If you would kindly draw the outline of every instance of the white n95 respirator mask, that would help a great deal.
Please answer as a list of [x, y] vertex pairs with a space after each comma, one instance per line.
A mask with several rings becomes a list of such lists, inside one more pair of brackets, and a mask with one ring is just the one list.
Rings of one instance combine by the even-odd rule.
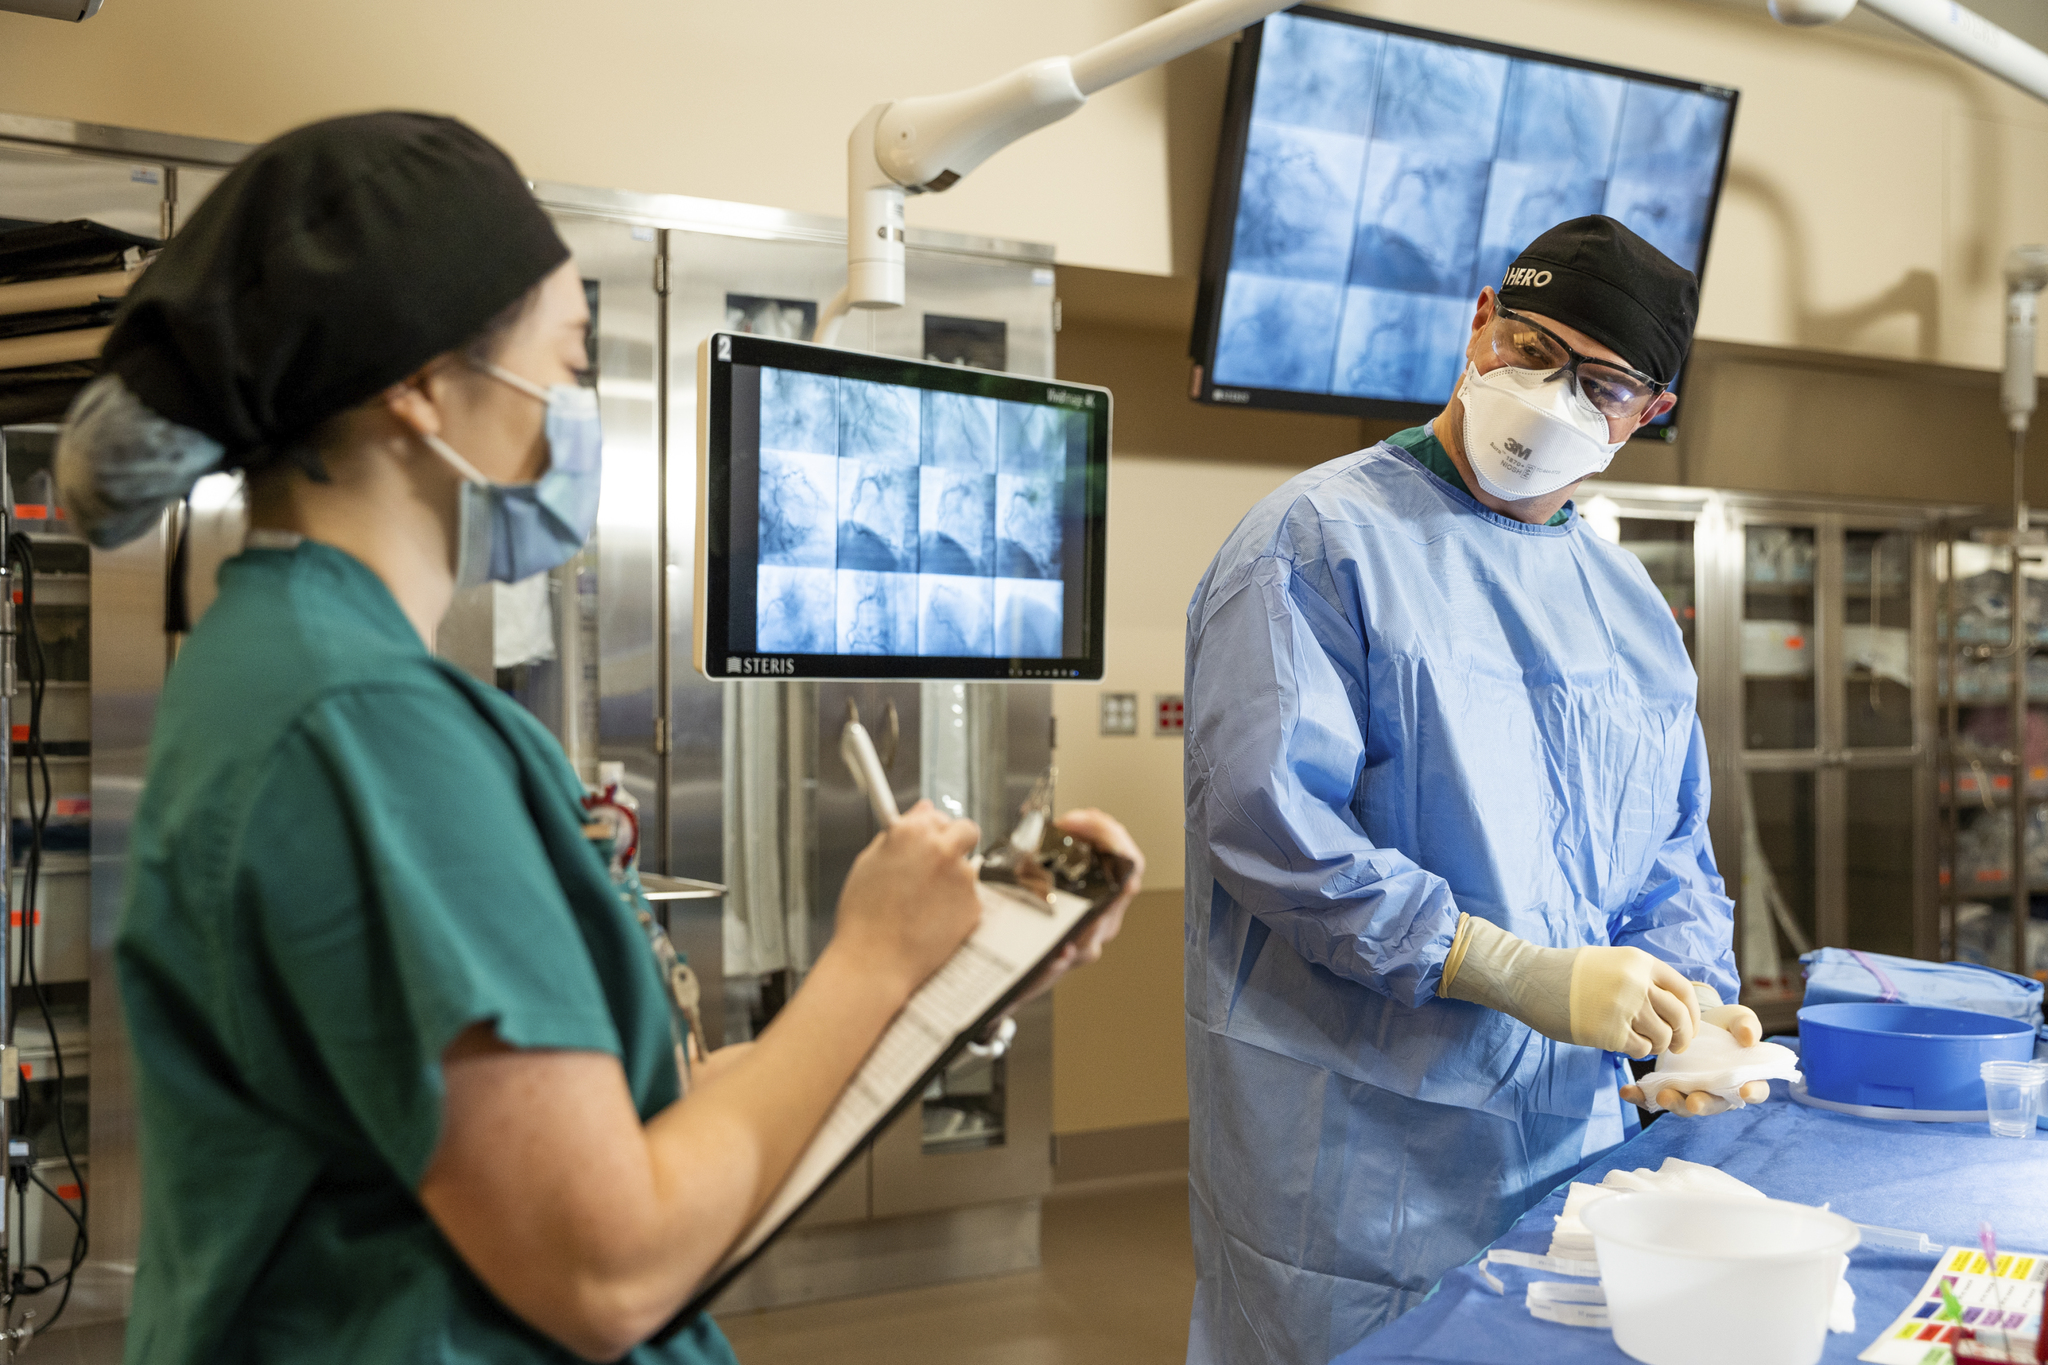
[[1465, 452], [1480, 483], [1489, 494], [1514, 502], [1553, 493], [1606, 468], [1622, 442], [1608, 442], [1609, 421], [1583, 396], [1569, 371], [1558, 369], [1531, 370], [1503, 366], [1482, 374], [1469, 364], [1459, 390], [1463, 411], [1462, 436]]

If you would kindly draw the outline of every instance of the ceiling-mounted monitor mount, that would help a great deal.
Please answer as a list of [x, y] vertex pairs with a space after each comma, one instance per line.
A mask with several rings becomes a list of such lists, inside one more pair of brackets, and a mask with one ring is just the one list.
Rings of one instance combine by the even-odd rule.
[[901, 306], [904, 299], [904, 204], [906, 195], [944, 191], [1007, 145], [1076, 111], [1095, 92], [1233, 33], [1283, 7], [1289, 0], [1194, 0], [1075, 56], [1046, 58], [974, 87], [948, 94], [896, 100], [873, 106], [847, 140], [848, 284], [821, 310], [813, 339], [831, 345], [848, 308], [881, 309]]
[[71, 22], [81, 22], [92, 17], [100, 11], [104, 0], [0, 0], [0, 12], [16, 13]]

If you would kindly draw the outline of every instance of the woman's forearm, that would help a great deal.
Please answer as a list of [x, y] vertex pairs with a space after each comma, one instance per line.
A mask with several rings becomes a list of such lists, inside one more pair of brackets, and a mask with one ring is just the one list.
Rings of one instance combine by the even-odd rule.
[[640, 1234], [623, 1240], [643, 1247], [645, 1252], [591, 1267], [610, 1283], [604, 1292], [635, 1325], [628, 1334], [654, 1328], [681, 1305], [770, 1200], [909, 993], [908, 984], [893, 981], [829, 946], [797, 992], [746, 1054], [707, 1078], [686, 1099], [659, 1114], [644, 1127], [649, 1201]]
[[914, 988], [955, 950], [980, 917], [977, 884], [966, 855], [979, 837], [972, 824], [947, 819], [922, 802], [863, 851], [842, 893], [835, 935], [792, 1000], [745, 1054], [706, 1071], [692, 1094], [643, 1123], [618, 1057], [597, 1052], [523, 1051], [506, 1046], [487, 1023], [472, 1026], [444, 1055], [446, 1094], [441, 1142], [418, 1189], [423, 1203], [464, 1259], [508, 1307], [555, 1340], [593, 1359], [615, 1359], [673, 1316], [772, 1196], [856, 1070]]
[[[702, 1179], [708, 1162], [718, 1170], [721, 1212], [734, 1218], [733, 1237], [766, 1205], [880, 1035], [908, 997], [908, 986], [879, 976], [829, 945], [801, 987], [748, 1051], [695, 1089], [687, 1102], [670, 1107], [646, 1126], [650, 1155], [691, 1185]], [[741, 1129], [739, 1139], [708, 1153], [697, 1152], [706, 1125]]]

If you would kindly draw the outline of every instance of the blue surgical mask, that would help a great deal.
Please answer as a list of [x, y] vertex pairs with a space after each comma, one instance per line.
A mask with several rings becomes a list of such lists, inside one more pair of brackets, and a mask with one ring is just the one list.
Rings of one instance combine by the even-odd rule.
[[601, 427], [596, 392], [571, 383], [544, 388], [486, 361], [478, 366], [483, 372], [546, 403], [545, 431], [549, 455], [548, 469], [530, 485], [491, 482], [438, 435], [423, 434], [424, 441], [463, 477], [458, 515], [456, 585], [463, 589], [486, 581], [517, 582], [568, 562], [586, 543], [596, 522], [601, 472]]

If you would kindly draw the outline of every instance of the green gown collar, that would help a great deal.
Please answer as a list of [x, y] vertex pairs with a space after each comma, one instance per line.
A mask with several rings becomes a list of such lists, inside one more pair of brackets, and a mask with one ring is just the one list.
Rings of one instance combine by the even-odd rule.
[[[1430, 424], [1425, 423], [1396, 433], [1388, 438], [1388, 442], [1406, 451], [1434, 475], [1468, 497], [1472, 494], [1444, 447], [1435, 435]], [[1554, 528], [1570, 520], [1573, 506], [1568, 502], [1545, 524]]]

